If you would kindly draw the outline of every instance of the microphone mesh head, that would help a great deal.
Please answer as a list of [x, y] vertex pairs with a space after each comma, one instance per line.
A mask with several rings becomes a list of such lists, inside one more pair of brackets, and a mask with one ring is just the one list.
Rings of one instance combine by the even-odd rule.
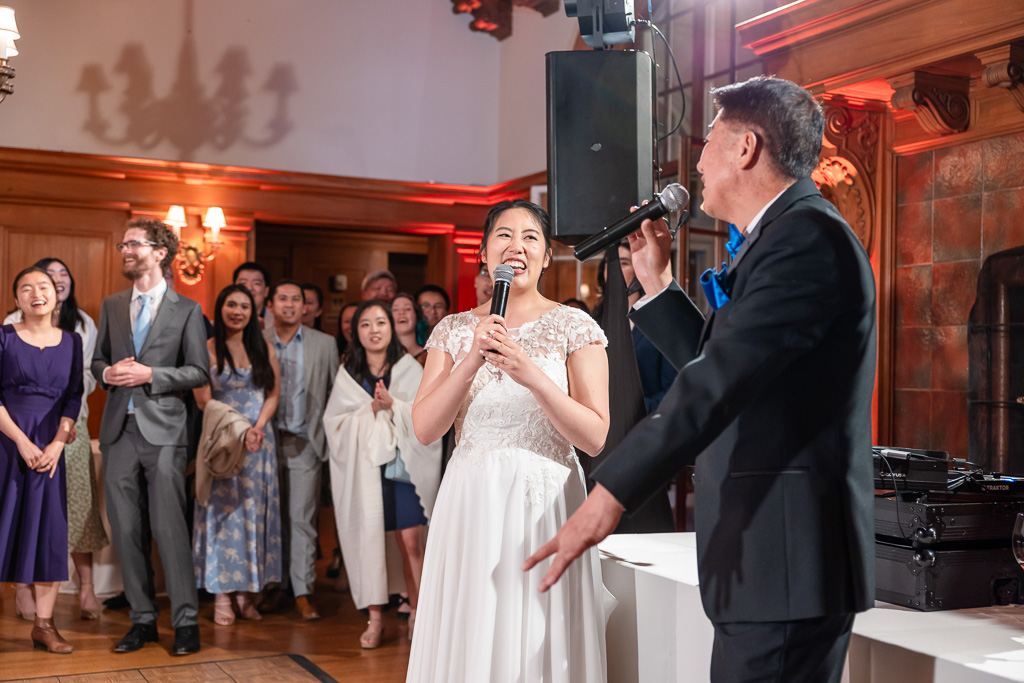
[[512, 267], [506, 264], [500, 264], [495, 269], [493, 273], [493, 278], [495, 283], [503, 282], [510, 285], [514, 278], [514, 271]]
[[686, 207], [689, 201], [689, 193], [683, 186], [677, 183], [672, 183], [665, 188], [659, 196], [663, 206], [671, 212], [675, 212]]

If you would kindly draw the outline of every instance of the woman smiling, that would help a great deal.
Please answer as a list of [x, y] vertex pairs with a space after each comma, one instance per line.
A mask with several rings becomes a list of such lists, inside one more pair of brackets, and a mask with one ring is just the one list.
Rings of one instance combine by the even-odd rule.
[[0, 327], [0, 520], [0, 580], [35, 584], [37, 603], [31, 638], [35, 647], [59, 654], [71, 653], [73, 647], [62, 638], [51, 620], [60, 582], [67, 579], [68, 528], [64, 454], [65, 445], [74, 440], [74, 424], [80, 410], [83, 389], [82, 338], [53, 325], [53, 312], [57, 305], [56, 286], [46, 270], [33, 266], [16, 275], [13, 291], [24, 321]]

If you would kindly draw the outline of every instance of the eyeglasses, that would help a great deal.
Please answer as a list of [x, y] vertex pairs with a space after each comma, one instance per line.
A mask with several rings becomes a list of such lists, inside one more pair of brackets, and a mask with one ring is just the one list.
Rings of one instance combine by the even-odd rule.
[[433, 305], [425, 303], [420, 305], [421, 310], [425, 312], [431, 310], [443, 312], [447, 309], [446, 305], [439, 303]]
[[117, 243], [116, 247], [119, 252], [123, 251], [124, 249], [128, 249], [134, 251], [143, 246], [147, 246], [154, 247], [158, 246], [156, 242], [149, 241], [128, 240], [130, 241]]

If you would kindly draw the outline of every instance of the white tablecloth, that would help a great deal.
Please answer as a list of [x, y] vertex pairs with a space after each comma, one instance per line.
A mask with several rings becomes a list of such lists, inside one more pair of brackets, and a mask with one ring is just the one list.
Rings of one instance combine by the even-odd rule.
[[[708, 680], [714, 629], [702, 610], [698, 588], [695, 537], [693, 533], [612, 536], [599, 545], [605, 584], [620, 602], [608, 622], [608, 681], [616, 683], [701, 683]], [[857, 616], [854, 623], [846, 680], [852, 683], [993, 683], [1009, 681], [1024, 682], [1024, 605], [926, 613], [878, 602], [875, 608]]]

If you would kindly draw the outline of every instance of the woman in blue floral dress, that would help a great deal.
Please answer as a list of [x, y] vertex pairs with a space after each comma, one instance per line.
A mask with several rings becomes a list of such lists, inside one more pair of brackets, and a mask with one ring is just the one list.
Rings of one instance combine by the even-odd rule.
[[262, 336], [251, 294], [241, 285], [229, 285], [219, 295], [215, 306], [214, 336], [208, 343], [211, 360], [211, 384], [194, 391], [200, 409], [213, 399], [223, 402], [246, 417], [253, 426], [245, 434], [246, 458], [241, 472], [235, 477], [213, 480], [207, 505], [195, 504], [193, 550], [197, 586], [215, 595], [214, 622], [221, 625], [231, 625], [235, 620], [232, 595], [243, 619], [259, 620], [260, 616], [253, 603], [253, 595], [268, 584], [281, 581], [282, 567], [281, 522], [274, 435], [269, 423], [275, 412], [279, 398], [279, 368], [276, 353]]

